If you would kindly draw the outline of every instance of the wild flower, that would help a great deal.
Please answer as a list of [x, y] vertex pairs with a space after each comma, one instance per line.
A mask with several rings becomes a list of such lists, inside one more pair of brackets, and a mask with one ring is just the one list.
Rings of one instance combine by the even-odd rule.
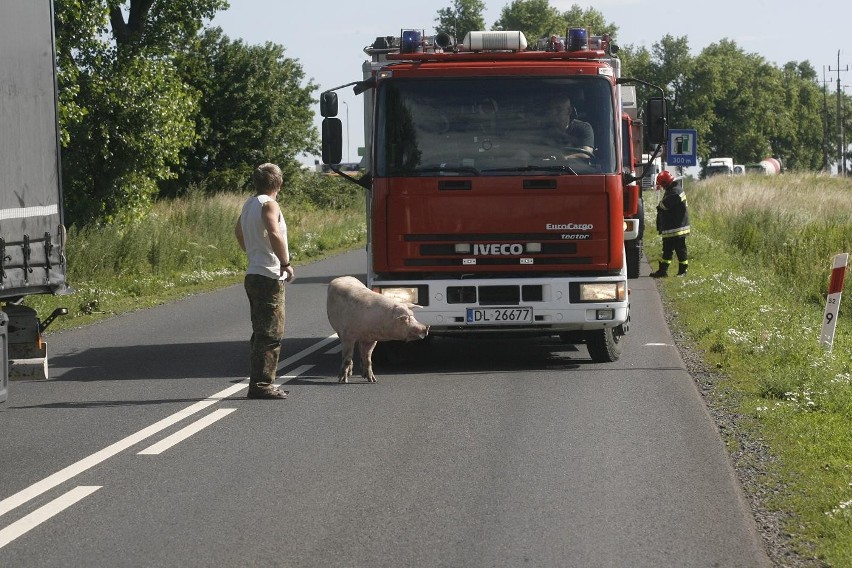
[[826, 512], [826, 516], [827, 515], [831, 517], [835, 517], [839, 515], [844, 514], [846, 510], [852, 507], [852, 500], [848, 500], [839, 504], [830, 511]]
[[852, 373], [840, 373], [830, 380], [833, 384], [848, 385], [852, 382]]

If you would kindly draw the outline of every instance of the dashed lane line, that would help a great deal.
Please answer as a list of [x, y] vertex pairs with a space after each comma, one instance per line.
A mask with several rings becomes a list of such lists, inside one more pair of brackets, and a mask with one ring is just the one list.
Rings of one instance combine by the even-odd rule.
[[0, 530], [0, 548], [4, 547], [11, 542], [72, 505], [98, 490], [102, 486], [79, 486], [46, 504], [6, 527]]
[[[136, 444], [154, 435], [180, 421], [222, 400], [240, 392], [248, 386], [248, 378], [217, 393], [120, 440], [93, 454], [80, 460], [12, 495], [0, 501], [0, 517], [23, 504], [63, 483]], [[290, 365], [333, 342], [338, 336], [334, 334], [289, 357], [279, 364], [278, 370]]]
[[226, 409], [219, 409], [192, 423], [138, 453], [141, 455], [158, 455], [182, 441], [195, 434], [236, 410], [235, 408], [230, 408]]

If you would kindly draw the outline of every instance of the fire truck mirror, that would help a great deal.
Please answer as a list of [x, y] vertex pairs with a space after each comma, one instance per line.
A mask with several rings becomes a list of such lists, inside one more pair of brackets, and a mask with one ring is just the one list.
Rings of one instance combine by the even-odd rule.
[[336, 92], [330, 91], [326, 91], [321, 94], [320, 99], [320, 115], [327, 118], [330, 117], [336, 117], [338, 113], [338, 97]]
[[668, 133], [668, 121], [667, 102], [665, 98], [655, 97], [648, 100], [646, 113], [648, 128], [648, 139], [651, 144], [662, 144], [667, 141]]
[[322, 122], [322, 161], [326, 164], [339, 164], [342, 160], [342, 121], [337, 118], [324, 118]]

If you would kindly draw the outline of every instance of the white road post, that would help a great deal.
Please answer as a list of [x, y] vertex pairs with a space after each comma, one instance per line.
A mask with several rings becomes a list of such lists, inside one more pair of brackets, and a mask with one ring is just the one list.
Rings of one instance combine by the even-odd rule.
[[844, 282], [849, 253], [841, 253], [834, 256], [831, 277], [829, 286], [820, 342], [831, 353], [839, 309]]

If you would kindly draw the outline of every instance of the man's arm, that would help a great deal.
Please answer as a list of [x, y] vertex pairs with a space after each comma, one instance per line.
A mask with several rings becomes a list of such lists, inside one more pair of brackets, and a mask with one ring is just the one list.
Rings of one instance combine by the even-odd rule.
[[241, 219], [242, 218], [238, 217], [235, 227], [235, 236], [241, 249], [245, 252], [246, 248], [245, 244], [244, 237], [241, 225]]
[[282, 266], [280, 274], [289, 273], [288, 280], [292, 278], [292, 267], [283, 265], [289, 265], [290, 261], [287, 238], [281, 233], [279, 225], [280, 207], [276, 201], [272, 200], [265, 202], [262, 209], [262, 214], [264, 226], [267, 231], [271, 247]]

